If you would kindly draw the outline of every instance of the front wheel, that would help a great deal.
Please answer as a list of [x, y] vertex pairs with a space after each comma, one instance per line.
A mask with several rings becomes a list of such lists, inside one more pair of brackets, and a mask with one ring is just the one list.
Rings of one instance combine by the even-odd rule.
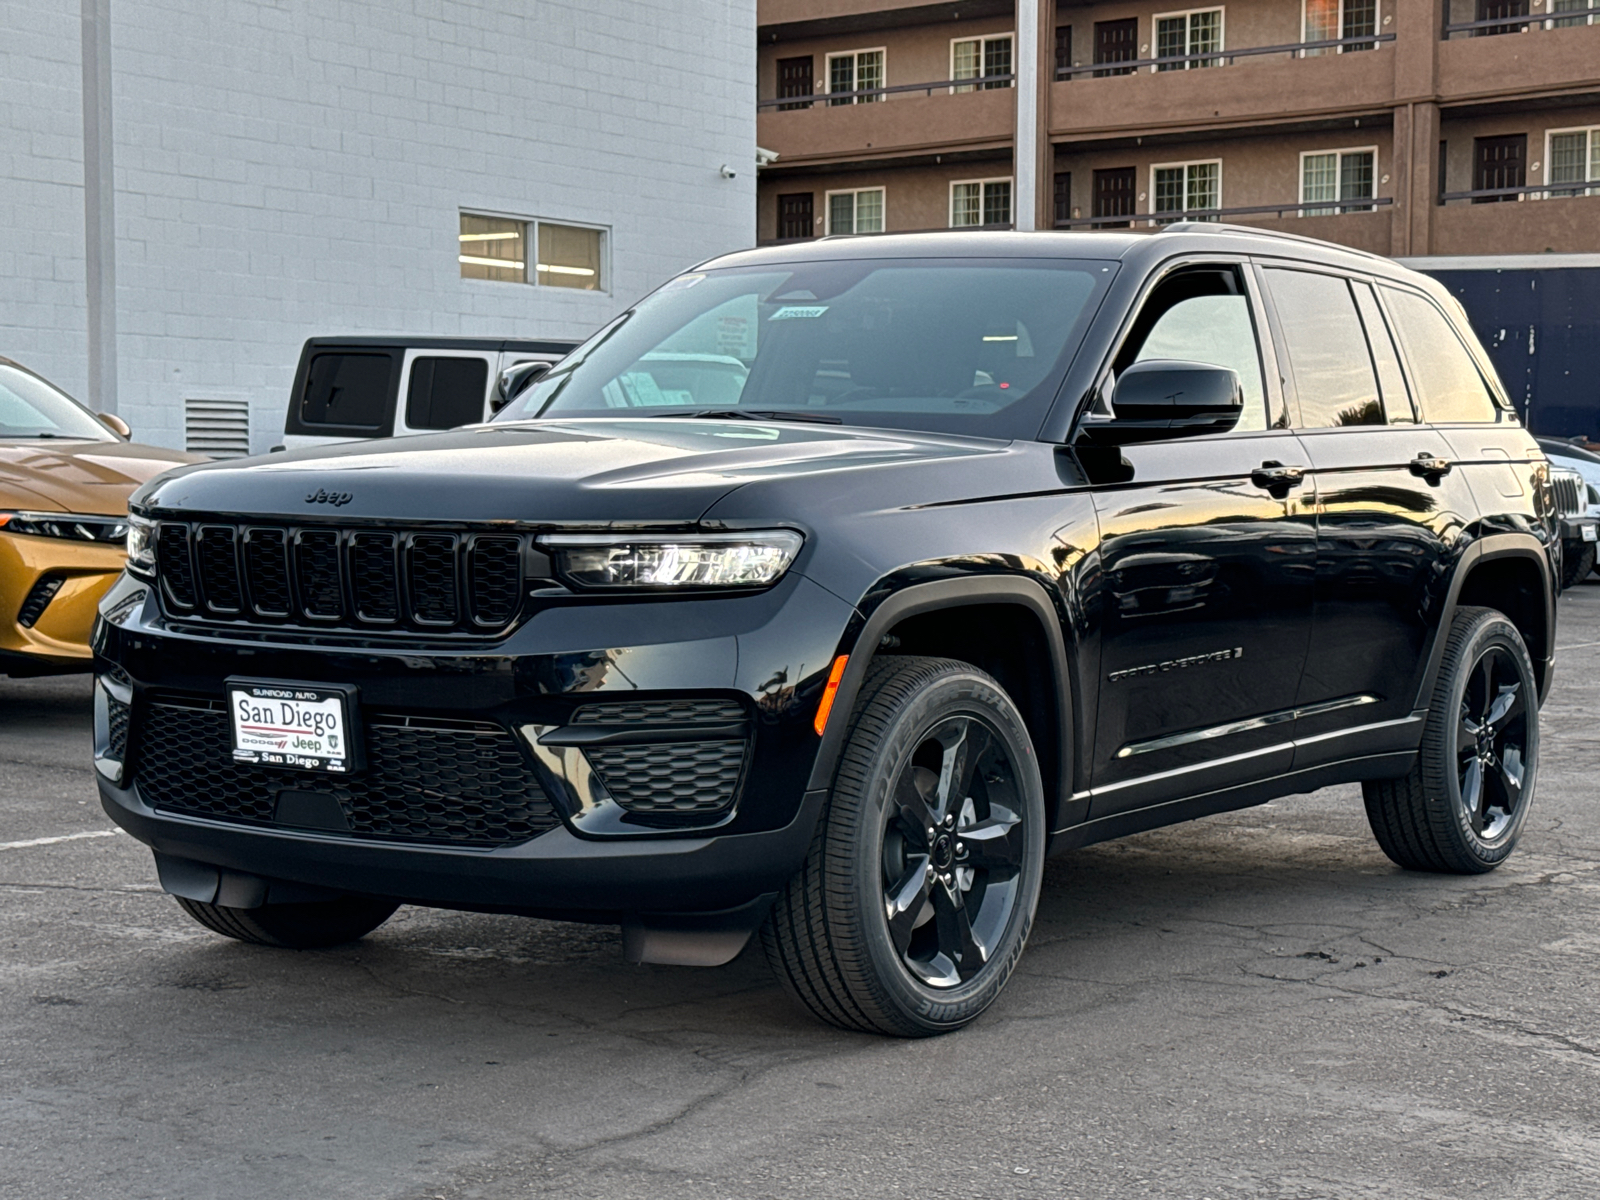
[[250, 909], [235, 908], [177, 897], [179, 903], [196, 922], [216, 933], [253, 944], [282, 948], [305, 949], [331, 946], [357, 940], [385, 922], [399, 907], [398, 903], [371, 897], [348, 896], [329, 901], [271, 905]]
[[1043, 790], [1037, 762], [1022, 715], [993, 678], [964, 662], [918, 657], [886, 657], [872, 664], [852, 715], [849, 735], [826, 810], [804, 865], [779, 898], [763, 929], [763, 946], [779, 979], [814, 1015], [841, 1028], [903, 1036], [927, 1036], [960, 1028], [980, 1015], [999, 996], [1026, 942], [1039, 895], [1046, 835]]
[[1514, 849], [1533, 797], [1538, 763], [1539, 719], [1537, 686], [1530, 658], [1517, 628], [1499, 611], [1484, 608], [1460, 608], [1455, 613], [1432, 697], [1417, 762], [1407, 777], [1363, 784], [1368, 821], [1381, 848], [1398, 866], [1413, 870], [1480, 874], [1496, 868]]

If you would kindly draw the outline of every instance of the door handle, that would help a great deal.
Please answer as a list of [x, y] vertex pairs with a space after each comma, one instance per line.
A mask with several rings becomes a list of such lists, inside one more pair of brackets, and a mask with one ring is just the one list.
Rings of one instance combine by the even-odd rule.
[[1276, 461], [1269, 460], [1251, 472], [1251, 483], [1266, 490], [1276, 498], [1283, 499], [1289, 490], [1300, 486], [1304, 477], [1304, 468], [1288, 466]]
[[1415, 457], [1409, 464], [1409, 470], [1414, 475], [1425, 478], [1428, 482], [1436, 484], [1443, 476], [1449, 474], [1454, 464], [1449, 460], [1425, 452]]

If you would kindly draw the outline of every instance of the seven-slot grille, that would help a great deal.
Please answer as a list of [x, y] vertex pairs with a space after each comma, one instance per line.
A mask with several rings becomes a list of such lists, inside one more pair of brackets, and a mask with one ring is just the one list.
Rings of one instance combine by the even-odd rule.
[[216, 620], [367, 630], [391, 628], [484, 633], [505, 628], [518, 617], [523, 591], [523, 539], [520, 535], [242, 525], [203, 522], [160, 522], [155, 536], [157, 565], [167, 606], [177, 615]]
[[1581, 475], [1575, 471], [1563, 468], [1555, 468], [1550, 473], [1550, 479], [1556, 512], [1563, 517], [1578, 515], [1586, 510], [1587, 506], [1586, 488]]

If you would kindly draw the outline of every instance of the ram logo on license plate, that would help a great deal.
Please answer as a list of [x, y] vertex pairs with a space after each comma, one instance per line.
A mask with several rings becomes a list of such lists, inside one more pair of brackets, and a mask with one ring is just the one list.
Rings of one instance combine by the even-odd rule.
[[353, 685], [321, 685], [229, 678], [226, 685], [233, 736], [232, 758], [238, 762], [342, 774], [358, 769], [357, 732], [353, 727], [353, 715], [357, 710]]

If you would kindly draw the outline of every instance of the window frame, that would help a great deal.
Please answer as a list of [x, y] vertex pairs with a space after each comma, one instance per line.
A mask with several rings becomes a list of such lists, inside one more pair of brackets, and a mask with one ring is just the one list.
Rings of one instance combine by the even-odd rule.
[[[1336, 155], [1336, 176], [1338, 192], [1334, 198], [1334, 204], [1348, 199], [1342, 193], [1343, 178], [1342, 169], [1343, 157], [1348, 154], [1370, 153], [1372, 157], [1373, 173], [1373, 195], [1369, 198], [1375, 200], [1379, 176], [1379, 148], [1376, 144], [1368, 146], [1330, 148], [1302, 151], [1299, 155], [1299, 177], [1298, 202], [1302, 206], [1297, 216], [1304, 217], [1308, 215], [1304, 209], [1307, 204], [1328, 203], [1324, 201], [1308, 202], [1305, 193], [1305, 160], [1309, 157], [1331, 154]], [[1332, 214], [1320, 213], [1315, 215], [1332, 215], [1339, 216], [1351, 213], [1375, 211], [1375, 204], [1366, 207], [1336, 208]]]
[[[1585, 183], [1591, 182], [1590, 172], [1599, 155], [1596, 148], [1597, 141], [1600, 137], [1600, 124], [1546, 129], [1544, 133], [1544, 147], [1543, 167], [1544, 183], [1548, 186], [1571, 186], [1553, 181], [1552, 144], [1555, 136], [1583, 133], [1587, 135], [1585, 174]], [[1596, 186], [1571, 195], [1535, 194], [1535, 199], [1567, 199], [1600, 194], [1600, 181], [1594, 181]], [[1591, 18], [1600, 14], [1591, 14]]]
[[[1363, 52], [1369, 47], [1339, 46], [1314, 50], [1300, 50], [1298, 57], [1320, 57], [1330, 53]], [[1370, 49], [1376, 49], [1382, 44], [1376, 41], [1382, 30], [1384, 23], [1384, 16], [1382, 10], [1382, 0], [1373, 0], [1374, 8], [1373, 42]], [[1342, 40], [1347, 0], [1339, 0], [1336, 19], [1339, 36]], [[1301, 44], [1309, 41], [1307, 34], [1307, 0], [1301, 0]]]
[[[481, 209], [459, 208], [458, 213], [458, 281], [471, 284], [526, 286], [557, 290], [564, 293], [584, 293], [610, 296], [612, 292], [612, 274], [611, 255], [612, 227], [593, 222], [530, 216]], [[522, 236], [524, 249], [523, 278], [518, 280], [500, 280], [478, 279], [460, 275], [459, 220], [462, 215], [517, 222], [523, 226]], [[538, 228], [540, 224], [593, 231], [599, 233], [599, 280], [596, 288], [559, 288], [538, 282]]]
[[1223, 53], [1226, 49], [1226, 5], [1209, 5], [1202, 7], [1151, 14], [1151, 58], [1159, 57], [1159, 24], [1161, 20], [1180, 17], [1185, 19], [1185, 54], [1197, 53], [1190, 47], [1193, 32], [1188, 20], [1197, 14], [1215, 12], [1219, 15], [1218, 30], [1219, 41], [1216, 50], [1219, 59], [1214, 63], [1188, 62], [1166, 65], [1154, 64], [1148, 69], [1152, 74], [1178, 70], [1184, 70], [1229, 65], [1222, 61]]
[[1014, 80], [1009, 80], [1002, 84], [987, 85], [982, 82], [984, 77], [980, 75], [969, 82], [956, 82], [955, 48], [958, 43], [978, 41], [980, 64], [986, 56], [987, 45], [990, 41], [1007, 40], [1011, 42], [1012, 50], [1013, 75], [1015, 75], [1016, 57], [1016, 37], [1014, 30], [1009, 32], [960, 36], [950, 38], [948, 51], [949, 79], [953, 82], [948, 94], [966, 94], [986, 90], [1002, 90], [1014, 87]]
[[984, 190], [990, 184], [1007, 183], [1011, 187], [1007, 224], [1015, 224], [1016, 196], [1014, 176], [997, 176], [972, 179], [954, 179], [949, 182], [947, 213], [949, 223], [948, 227], [952, 229], [980, 229], [988, 227], [986, 222], [981, 221], [974, 225], [956, 225], [955, 220], [955, 189], [960, 186], [977, 184], [980, 188], [979, 199], [980, 211], [978, 215], [982, 216], [986, 198]]
[[833, 61], [837, 58], [851, 57], [853, 61], [851, 70], [852, 86], [850, 92], [859, 91], [859, 55], [874, 53], [881, 55], [882, 79], [878, 87], [887, 87], [887, 46], [872, 46], [842, 51], [828, 52], [824, 55], [824, 79], [827, 89], [823, 94], [828, 97], [826, 103], [830, 106], [846, 106], [862, 103], [879, 102], [887, 98], [882, 95], [867, 97], [850, 95], [848, 99], [833, 99], [832, 85], [833, 73]]
[[[1187, 205], [1188, 185], [1188, 170], [1194, 166], [1215, 165], [1217, 169], [1216, 188], [1217, 209], [1222, 209], [1223, 183], [1223, 160], [1220, 156], [1214, 158], [1173, 162], [1151, 163], [1148, 172], [1149, 182], [1147, 191], [1149, 210], [1144, 216], [1152, 226], [1184, 219], [1190, 211], [1187, 207], [1157, 221], [1156, 198], [1156, 171], [1180, 168], [1184, 169], [1184, 198]], [[1204, 208], [1193, 211], [1205, 212]]]
[[[883, 227], [875, 231], [867, 231], [867, 234], [885, 232], [887, 220], [886, 185], [871, 187], [824, 190], [824, 226], [825, 236], [853, 236], [863, 233], [854, 227], [858, 222], [856, 217], [860, 195], [868, 193], [878, 193], [880, 197], [880, 210]], [[852, 228], [847, 235], [833, 229], [832, 198], [839, 195], [852, 195]]]

